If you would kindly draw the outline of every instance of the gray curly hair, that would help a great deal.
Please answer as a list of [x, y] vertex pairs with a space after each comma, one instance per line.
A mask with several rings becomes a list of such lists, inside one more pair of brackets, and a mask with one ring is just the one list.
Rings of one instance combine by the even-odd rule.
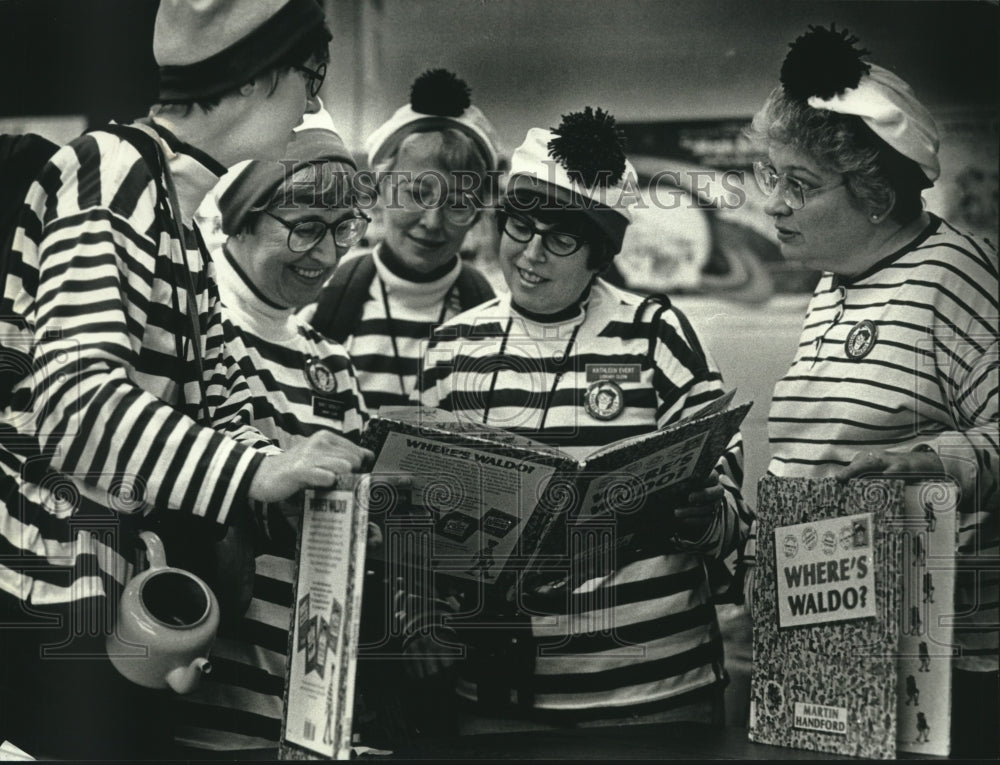
[[815, 108], [787, 96], [782, 87], [773, 90], [744, 133], [759, 150], [765, 151], [770, 143], [781, 143], [808, 154], [824, 168], [843, 175], [846, 187], [854, 199], [868, 211], [880, 213], [892, 207], [889, 217], [901, 224], [907, 224], [922, 213], [921, 190], [932, 185], [916, 163], [900, 154], [881, 139], [858, 117]]

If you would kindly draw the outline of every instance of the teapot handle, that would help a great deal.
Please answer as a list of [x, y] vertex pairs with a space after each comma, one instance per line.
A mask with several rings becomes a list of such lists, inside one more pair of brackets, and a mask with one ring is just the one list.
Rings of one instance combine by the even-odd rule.
[[139, 536], [143, 541], [147, 550], [147, 557], [150, 569], [167, 568], [167, 560], [164, 546], [162, 541], [156, 533], [151, 531], [146, 530], [141, 532]]

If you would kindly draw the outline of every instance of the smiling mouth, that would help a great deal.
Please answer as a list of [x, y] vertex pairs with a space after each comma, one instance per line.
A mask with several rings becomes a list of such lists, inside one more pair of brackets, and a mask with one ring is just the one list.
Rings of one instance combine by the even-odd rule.
[[538, 285], [548, 280], [532, 272], [516, 266], [520, 279], [530, 285]]
[[309, 269], [295, 266], [289, 266], [290, 270], [297, 276], [308, 281], [316, 281], [328, 273], [328, 269], [320, 268], [313, 268]]

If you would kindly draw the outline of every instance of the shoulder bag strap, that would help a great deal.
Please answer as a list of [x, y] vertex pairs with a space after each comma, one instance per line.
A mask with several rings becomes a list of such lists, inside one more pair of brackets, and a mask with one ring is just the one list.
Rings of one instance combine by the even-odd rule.
[[[195, 286], [188, 260], [186, 241], [180, 223], [180, 207], [171, 173], [158, 141], [141, 129], [131, 126], [112, 124], [101, 128], [102, 131], [117, 135], [132, 144], [154, 172], [162, 196], [165, 189], [167, 206], [165, 217], [170, 228], [169, 234], [178, 242], [183, 260], [189, 334], [186, 338], [192, 349], [197, 375], [197, 381], [201, 395], [200, 408], [205, 425], [210, 421], [204, 377], [204, 362], [202, 356], [201, 339], [202, 335], [200, 319], [195, 296]], [[187, 349], [181, 344], [181, 361], [187, 360]], [[179, 380], [181, 398], [184, 399], [184, 379]], [[209, 257], [203, 253], [207, 263]], [[199, 237], [199, 249], [202, 244]]]
[[375, 268], [374, 257], [370, 252], [347, 261], [336, 269], [330, 281], [324, 288], [321, 294], [311, 323], [316, 330], [331, 339], [343, 344], [356, 327], [360, 319], [362, 307], [368, 296], [369, 288], [375, 276]]

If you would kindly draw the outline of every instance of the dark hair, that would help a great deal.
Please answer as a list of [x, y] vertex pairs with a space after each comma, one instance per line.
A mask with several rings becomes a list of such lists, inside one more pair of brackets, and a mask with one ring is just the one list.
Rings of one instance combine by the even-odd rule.
[[901, 224], [909, 223], [922, 213], [923, 205], [920, 192], [931, 184], [917, 163], [899, 153], [873, 132], [860, 117], [810, 107], [807, 103], [789, 98], [780, 86], [773, 91], [746, 131], [746, 135], [762, 150], [773, 141], [786, 144], [809, 155], [823, 167], [843, 175], [846, 187], [853, 198], [872, 212], [882, 212], [888, 208], [894, 196], [895, 202], [888, 217]]
[[[551, 204], [551, 200], [536, 193], [519, 190], [514, 194], [515, 203], [511, 208], [519, 214], [528, 216], [543, 224], [553, 226], [561, 231], [583, 238], [589, 246], [589, 251], [586, 264], [587, 268], [603, 272], [611, 263], [614, 256], [609, 253], [610, 249], [607, 236], [601, 229], [584, 211]], [[501, 236], [503, 236], [503, 216], [498, 216], [497, 223]]]
[[[321, 64], [329, 63], [329, 48], [328, 43], [330, 32], [325, 24], [321, 24], [311, 31], [266, 69], [246, 78], [247, 82], [266, 78], [270, 79], [267, 95], [272, 95], [277, 88], [281, 79], [288, 71], [297, 66], [301, 66], [311, 61]], [[164, 114], [178, 113], [182, 116], [188, 116], [196, 106], [206, 113], [211, 112], [225, 98], [238, 92], [239, 86], [211, 96], [182, 101], [172, 101], [154, 104], [155, 112]]]

